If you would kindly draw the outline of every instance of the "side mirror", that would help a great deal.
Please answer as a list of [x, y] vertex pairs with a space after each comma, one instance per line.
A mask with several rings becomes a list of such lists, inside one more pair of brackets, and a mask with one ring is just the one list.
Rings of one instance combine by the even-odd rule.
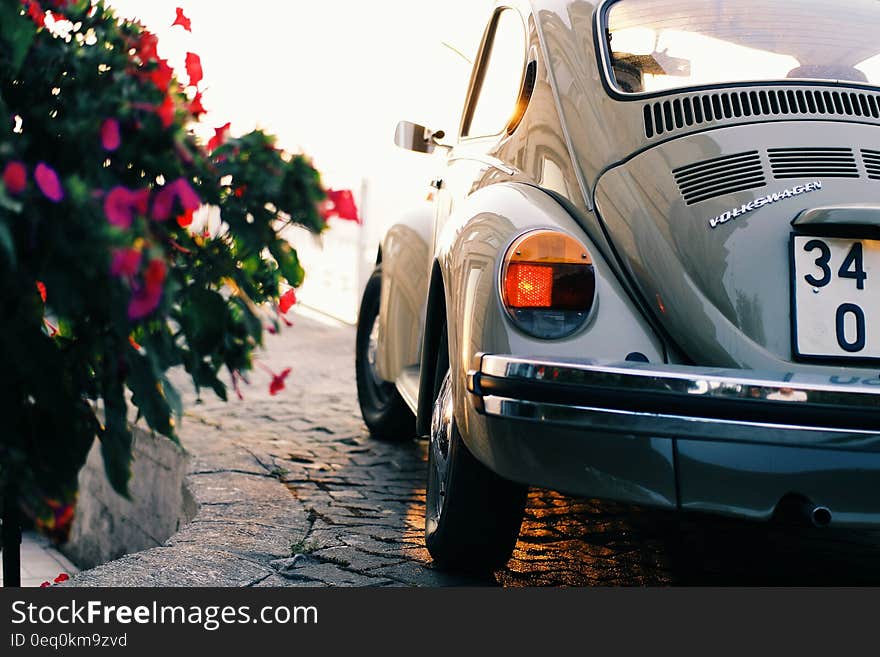
[[437, 141], [446, 135], [442, 131], [434, 132], [424, 126], [406, 121], [402, 121], [398, 123], [395, 134], [395, 144], [399, 147], [403, 149], [419, 153], [424, 153], [428, 154], [433, 153], [437, 146], [445, 147]]

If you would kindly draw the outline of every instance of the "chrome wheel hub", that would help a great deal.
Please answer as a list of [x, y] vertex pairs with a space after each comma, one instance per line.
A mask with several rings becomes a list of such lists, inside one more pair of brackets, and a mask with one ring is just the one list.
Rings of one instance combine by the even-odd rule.
[[431, 460], [436, 485], [435, 494], [436, 513], [438, 517], [441, 513], [447, 492], [447, 479], [449, 464], [449, 452], [454, 426], [454, 403], [451, 382], [451, 375], [447, 372], [435, 401], [432, 414], [430, 442]]
[[376, 364], [377, 359], [379, 332], [379, 317], [377, 313], [372, 326], [368, 342], [366, 355], [370, 373], [374, 383], [377, 387], [381, 387], [385, 382], [379, 377]]

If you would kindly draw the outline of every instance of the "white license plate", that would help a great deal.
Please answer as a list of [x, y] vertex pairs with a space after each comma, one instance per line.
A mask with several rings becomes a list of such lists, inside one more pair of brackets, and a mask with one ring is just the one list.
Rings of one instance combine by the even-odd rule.
[[792, 242], [793, 255], [794, 341], [796, 356], [812, 358], [841, 359], [880, 359], [880, 241], [802, 236], [794, 236]]

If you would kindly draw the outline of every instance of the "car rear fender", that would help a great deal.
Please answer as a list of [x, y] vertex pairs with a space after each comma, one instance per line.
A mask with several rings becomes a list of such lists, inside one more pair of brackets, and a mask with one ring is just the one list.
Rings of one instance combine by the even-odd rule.
[[[628, 356], [643, 357], [654, 364], [666, 362], [663, 344], [634, 305], [611, 268], [576, 220], [554, 197], [537, 187], [521, 183], [499, 183], [480, 190], [468, 197], [438, 232], [436, 251], [436, 285], [442, 285], [444, 304], [436, 304], [438, 314], [427, 314], [427, 327], [448, 320], [450, 359], [456, 403], [456, 413], [467, 442], [488, 440], [481, 420], [467, 402], [466, 377], [478, 353], [491, 353], [625, 360]], [[597, 278], [597, 298], [595, 310], [583, 328], [570, 337], [559, 340], [542, 340], [531, 337], [517, 328], [508, 317], [499, 295], [499, 285], [504, 256], [509, 246], [524, 233], [538, 229], [550, 229], [568, 233], [582, 242], [592, 255]], [[429, 400], [420, 397], [419, 427], [427, 428], [431, 408]], [[423, 369], [421, 395], [428, 394], [427, 377], [428, 371]], [[475, 451], [486, 455], [486, 449]]]

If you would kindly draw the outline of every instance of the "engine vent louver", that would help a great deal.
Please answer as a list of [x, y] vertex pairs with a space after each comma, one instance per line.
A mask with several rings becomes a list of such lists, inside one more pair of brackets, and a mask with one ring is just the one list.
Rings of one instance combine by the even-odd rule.
[[766, 90], [740, 91], [700, 94], [646, 104], [644, 108], [645, 134], [649, 139], [689, 127], [716, 122], [762, 116], [835, 116], [880, 119], [880, 95], [864, 92], [797, 88], [793, 89], [780, 88]]
[[673, 174], [687, 205], [693, 204], [720, 196], [761, 187], [766, 184], [762, 162], [757, 151], [751, 151], [701, 162], [676, 169]]
[[862, 152], [863, 161], [864, 161], [867, 173], [869, 179], [876, 180], [880, 180], [880, 151], [876, 151], [864, 149]]
[[774, 179], [787, 179], [811, 177], [832, 178], [859, 178], [860, 174], [854, 153], [850, 148], [792, 148], [788, 149], [768, 149]]

